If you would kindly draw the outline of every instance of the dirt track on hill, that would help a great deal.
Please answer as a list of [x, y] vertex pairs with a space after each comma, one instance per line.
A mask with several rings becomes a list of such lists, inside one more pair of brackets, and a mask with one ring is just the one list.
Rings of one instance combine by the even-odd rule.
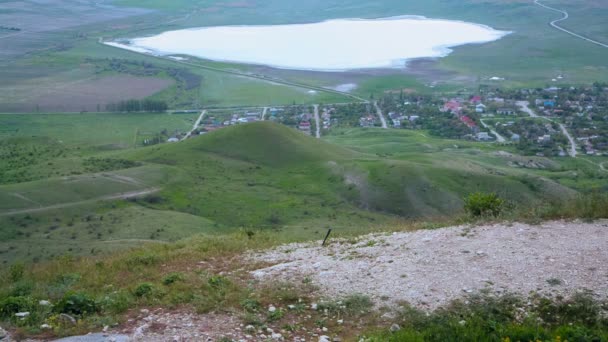
[[267, 262], [274, 265], [252, 272], [260, 280], [276, 279], [297, 280], [309, 277], [329, 296], [343, 296], [356, 293], [369, 295], [378, 303], [394, 304], [404, 300], [420, 308], [432, 310], [464, 295], [486, 289], [493, 293], [514, 293], [526, 296], [530, 293], [569, 295], [580, 290], [590, 290], [603, 297], [608, 296], [608, 254], [605, 249], [608, 244], [608, 221], [601, 221], [591, 224], [583, 223], [549, 222], [536, 226], [516, 223], [471, 227], [464, 226], [441, 229], [379, 235], [369, 235], [354, 241], [336, 241], [326, 248], [319, 247], [320, 243], [286, 245], [275, 250], [249, 256], [253, 260]]
[[143, 196], [157, 192], [161, 189], [158, 188], [149, 188], [145, 189], [122, 193], [108, 195], [104, 196], [81, 201], [64, 203], [49, 206], [15, 210], [0, 212], [0, 217], [5, 216], [9, 216], [23, 214], [28, 214], [47, 211], [49, 210], [60, 209], [86, 204], [102, 201], [125, 199], [133, 198]]

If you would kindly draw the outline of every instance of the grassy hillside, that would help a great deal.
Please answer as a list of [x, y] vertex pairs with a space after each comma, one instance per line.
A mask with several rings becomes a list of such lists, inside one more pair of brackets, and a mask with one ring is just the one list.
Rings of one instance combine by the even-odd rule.
[[[269, 230], [278, 237], [297, 239], [321, 238], [330, 226], [337, 233], [360, 233], [393, 225], [405, 219], [427, 220], [451, 217], [462, 212], [462, 198], [473, 191], [496, 192], [518, 208], [542, 201], [561, 200], [576, 193], [547, 177], [560, 168], [548, 160], [539, 160], [537, 165], [547, 165], [541, 170], [516, 168], [491, 145], [435, 139], [418, 132], [355, 129], [340, 131], [324, 140], [315, 139], [285, 126], [267, 122], [262, 122], [223, 129], [176, 144], [165, 144], [135, 149], [102, 151], [90, 147], [76, 154], [67, 143], [66, 156], [52, 159], [51, 173], [38, 172], [34, 181], [14, 179], [0, 188], [0, 219], [5, 237], [0, 244], [0, 258], [5, 262], [21, 259], [40, 260], [66, 253], [90, 255], [135, 245], [147, 241], [171, 241], [199, 232], [222, 234], [241, 228], [252, 232]], [[50, 160], [37, 156], [38, 161], [21, 165], [19, 169], [33, 172]], [[33, 150], [42, 149], [33, 138], [8, 138], [31, 141]], [[59, 170], [78, 170], [78, 175], [53, 174]], [[53, 137], [55, 131], [51, 128], [46, 132]]]

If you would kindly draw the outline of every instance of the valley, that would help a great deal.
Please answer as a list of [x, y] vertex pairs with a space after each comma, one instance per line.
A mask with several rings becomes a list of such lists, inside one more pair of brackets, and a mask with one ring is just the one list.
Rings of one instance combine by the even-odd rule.
[[296, 341], [300, 342], [385, 341], [608, 341], [605, 244], [608, 213], [608, 59], [607, 4], [591, 0], [381, 0], [270, 1], [249, 0], [28, 0], [0, 2], [0, 280], [0, 341]]

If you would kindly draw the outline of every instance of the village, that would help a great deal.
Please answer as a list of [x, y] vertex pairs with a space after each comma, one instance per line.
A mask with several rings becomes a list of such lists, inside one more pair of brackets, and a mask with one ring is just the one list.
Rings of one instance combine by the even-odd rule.
[[[423, 130], [438, 137], [513, 145], [525, 155], [566, 157], [581, 154], [592, 156], [608, 155], [608, 86], [597, 84], [591, 87], [581, 88], [577, 87], [509, 90], [480, 88], [477, 92], [452, 96], [388, 93], [375, 101], [372, 96], [369, 102], [316, 105], [299, 105], [208, 110], [190, 135], [201, 135], [230, 126], [260, 121], [272, 121], [297, 129], [304, 134], [319, 138], [337, 129], [354, 127]], [[183, 139], [185, 132], [175, 132], [167, 141], [175, 142]]]

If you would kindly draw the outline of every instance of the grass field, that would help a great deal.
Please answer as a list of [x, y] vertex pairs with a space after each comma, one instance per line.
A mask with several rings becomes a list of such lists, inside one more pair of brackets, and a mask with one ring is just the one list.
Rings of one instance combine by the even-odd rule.
[[[3, 164], [5, 175], [0, 190], [2, 222], [8, 235], [0, 258], [6, 262], [20, 258], [40, 260], [63, 251], [78, 254], [88, 254], [93, 245], [97, 253], [115, 250], [116, 245], [101, 242], [127, 238], [116, 233], [126, 224], [143, 224], [139, 234], [134, 228], [126, 235], [131, 241], [118, 244], [122, 247], [135, 245], [140, 240], [175, 240], [202, 229], [209, 233], [224, 233], [236, 229], [272, 232], [278, 236], [301, 239], [320, 238], [329, 226], [338, 234], [365, 232], [397, 224], [405, 219], [414, 220], [440, 219], [461, 213], [463, 196], [474, 191], [496, 192], [516, 206], [561, 199], [577, 192], [605, 186], [607, 177], [599, 171], [598, 165], [583, 161], [536, 159], [537, 169], [515, 167], [510, 162], [520, 157], [506, 154], [508, 146], [433, 138], [423, 131], [364, 129], [338, 129], [324, 140], [313, 139], [287, 127], [266, 122], [228, 128], [180, 143], [133, 148], [136, 128], [142, 125], [164, 125], [189, 126], [193, 116], [150, 114], [115, 115], [115, 120], [106, 120], [110, 115], [101, 114], [71, 115], [57, 115], [56, 121], [51, 115], [18, 116], [27, 121], [9, 138], [0, 140], [12, 147], [17, 138], [24, 164]], [[78, 229], [91, 226], [86, 217], [105, 216], [105, 212], [113, 214], [112, 220], [98, 220], [101, 236], [91, 229], [83, 237], [87, 242], [87, 248], [74, 249], [74, 241], [79, 239]], [[53, 241], [53, 252], [36, 253], [36, 248], [24, 252], [27, 235]], [[129, 200], [111, 199], [112, 195], [158, 188], [156, 193]], [[0, 120], [14, 120], [15, 116], [0, 116]], [[572, 176], [573, 170], [586, 176]], [[108, 129], [98, 129], [107, 121]], [[90, 129], [90, 136], [80, 133]], [[143, 223], [153, 217], [155, 222]], [[55, 226], [51, 235], [47, 229]], [[163, 226], [173, 221], [169, 228]]]

